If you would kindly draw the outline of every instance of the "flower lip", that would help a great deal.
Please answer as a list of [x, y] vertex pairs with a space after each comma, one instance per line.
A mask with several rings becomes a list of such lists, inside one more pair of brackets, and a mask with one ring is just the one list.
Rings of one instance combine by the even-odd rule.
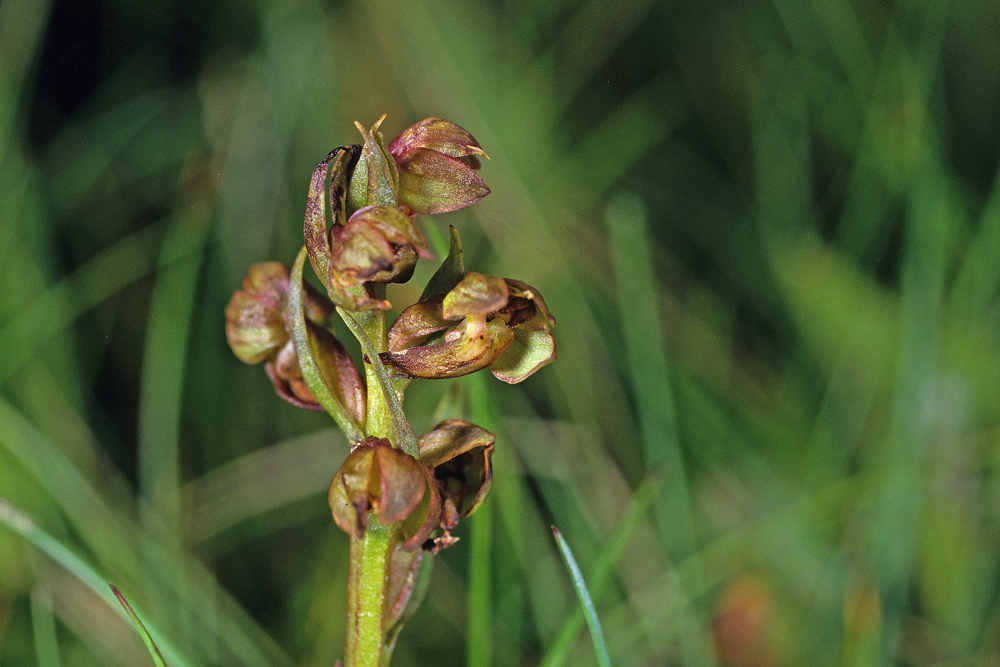
[[399, 377], [435, 379], [459, 377], [487, 367], [500, 379], [509, 383], [519, 382], [555, 358], [555, 345], [550, 329], [554, 321], [538, 291], [519, 280], [506, 279], [469, 272], [444, 297], [436, 296], [423, 300], [404, 310], [389, 330], [389, 351], [382, 354], [383, 361], [392, 366]]

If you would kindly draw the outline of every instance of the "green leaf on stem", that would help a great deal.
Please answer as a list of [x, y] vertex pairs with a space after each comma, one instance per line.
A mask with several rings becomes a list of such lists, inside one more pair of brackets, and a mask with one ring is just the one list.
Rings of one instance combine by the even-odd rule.
[[421, 549], [409, 551], [396, 547], [392, 551], [388, 575], [388, 586], [383, 623], [385, 635], [382, 659], [382, 665], [388, 665], [397, 638], [402, 627], [410, 620], [424, 598], [429, 584], [434, 555]]
[[448, 255], [430, 279], [420, 297], [419, 301], [424, 301], [433, 296], [446, 294], [451, 290], [463, 279], [465, 272], [462, 245], [458, 230], [453, 226], [449, 226], [450, 238]]
[[[350, 442], [358, 442], [365, 438], [360, 425], [364, 417], [364, 405], [363, 394], [359, 402], [358, 392], [363, 391], [360, 378], [355, 368], [352, 376], [345, 364], [349, 363], [354, 369], [349, 357], [343, 360], [338, 353], [338, 361], [331, 367], [327, 366], [326, 379], [316, 360], [314, 346], [309, 333], [303, 308], [303, 271], [307, 250], [304, 246], [300, 251], [292, 270], [289, 308], [293, 318], [293, 334], [303, 379], [316, 399], [334, 419]], [[341, 399], [330, 388], [327, 381], [332, 381], [340, 389]], [[348, 398], [352, 409], [347, 408], [342, 398]]]

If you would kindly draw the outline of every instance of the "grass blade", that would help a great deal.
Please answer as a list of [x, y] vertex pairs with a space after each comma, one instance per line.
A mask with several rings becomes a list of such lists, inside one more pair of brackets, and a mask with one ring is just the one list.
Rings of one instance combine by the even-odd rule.
[[[10, 504], [4, 499], [0, 497], [0, 524], [5, 525], [63, 567], [102, 599], [111, 607], [115, 608], [114, 598], [108, 592], [106, 580], [91, 566], [66, 545], [42, 529], [28, 516]], [[195, 667], [195, 663], [190, 660], [161, 633], [153, 626], [148, 634], [156, 636], [158, 643], [169, 656], [174, 667]]]
[[607, 210], [607, 223], [617, 286], [628, 372], [633, 386], [642, 389], [636, 393], [638, 422], [645, 461], [650, 469], [660, 468], [669, 476], [663, 496], [654, 508], [658, 529], [674, 558], [690, 554], [696, 538], [689, 489], [676, 421], [671, 371], [659, 316], [652, 239], [649, 232], [646, 208], [637, 197], [622, 192], [613, 198]]
[[[646, 480], [636, 491], [610, 544], [597, 559], [591, 572], [591, 587], [597, 594], [601, 593], [618, 560], [622, 555], [629, 540], [658, 494], [663, 483], [663, 479], [657, 475]], [[578, 610], [568, 617], [540, 663], [540, 667], [557, 667], [563, 664], [584, 621], [583, 614]]]
[[584, 616], [590, 632], [598, 662], [599, 667], [611, 667], [606, 641], [595, 609], [582, 574], [568, 545], [557, 528], [552, 526], [553, 534], [561, 553], [573, 579], [573, 583], [584, 610]]
[[167, 667], [167, 664], [155, 643], [144, 625], [134, 610], [114, 584], [109, 584], [110, 588], [128, 615], [134, 626], [144, 643], [154, 663], [158, 667]]
[[30, 597], [30, 607], [31, 623], [37, 662], [38, 667], [60, 667], [61, 664], [55, 617], [52, 608], [52, 592], [37, 586], [32, 591]]

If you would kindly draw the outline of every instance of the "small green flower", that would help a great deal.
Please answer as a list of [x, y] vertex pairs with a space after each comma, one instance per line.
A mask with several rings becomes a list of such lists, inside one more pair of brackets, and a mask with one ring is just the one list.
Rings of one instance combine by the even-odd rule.
[[[372, 295], [369, 283], [406, 282], [411, 277], [418, 257], [430, 257], [425, 240], [414, 222], [415, 213], [398, 203], [395, 164], [384, 148], [379, 128], [382, 118], [369, 131], [358, 125], [366, 144], [336, 148], [315, 169], [309, 190], [304, 225], [304, 236], [310, 262], [335, 304], [349, 310], [384, 310], [390, 307], [389, 301]], [[327, 200], [331, 221], [327, 220]], [[329, 187], [325, 184], [330, 173]]]

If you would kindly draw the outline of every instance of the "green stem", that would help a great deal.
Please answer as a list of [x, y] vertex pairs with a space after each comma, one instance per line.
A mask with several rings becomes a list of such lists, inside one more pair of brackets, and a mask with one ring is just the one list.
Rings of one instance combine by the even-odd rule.
[[[366, 415], [366, 435], [389, 439], [394, 446], [399, 446], [396, 437], [392, 412], [383, 387], [374, 371], [373, 364], [369, 362], [364, 364], [366, 385], [368, 389]], [[372, 311], [352, 313], [338, 309], [345, 322], [359, 340], [366, 355], [370, 360], [372, 356], [371, 352], [380, 353], [388, 350], [388, 343], [385, 331], [385, 314], [381, 311]], [[359, 329], [354, 329], [355, 322]], [[350, 319], [344, 317], [345, 312]]]
[[351, 538], [351, 557], [350, 586], [353, 590], [349, 606], [346, 659], [346, 667], [381, 667], [385, 634], [383, 623], [384, 604], [388, 579], [388, 564], [393, 540], [394, 526], [383, 526], [375, 514], [371, 512], [363, 539]]
[[[381, 667], [385, 643], [384, 610], [388, 582], [389, 564], [393, 546], [394, 525], [384, 526], [374, 512], [370, 511], [364, 535], [360, 540], [352, 536], [350, 546], [349, 596], [346, 645], [346, 667]], [[365, 364], [368, 391], [365, 426], [366, 435], [389, 439], [397, 446], [397, 424], [402, 415], [395, 415], [390, 399], [397, 396], [387, 397], [374, 368], [374, 363]], [[377, 354], [387, 349], [384, 313], [376, 311], [351, 314], [338, 308], [342, 317], [358, 339], [369, 358], [380, 364]]]
[[[365, 366], [368, 383], [368, 420], [386, 420], [366, 423], [368, 434], [388, 438], [394, 446], [400, 448], [409, 455], [419, 459], [418, 441], [403, 412], [401, 399], [396, 391], [378, 354], [386, 351], [388, 345], [384, 327], [384, 315], [380, 312], [358, 313], [358, 317], [343, 308], [338, 307], [337, 311], [348, 327], [359, 341], [367, 358]], [[376, 398], [379, 388], [381, 395]]]

